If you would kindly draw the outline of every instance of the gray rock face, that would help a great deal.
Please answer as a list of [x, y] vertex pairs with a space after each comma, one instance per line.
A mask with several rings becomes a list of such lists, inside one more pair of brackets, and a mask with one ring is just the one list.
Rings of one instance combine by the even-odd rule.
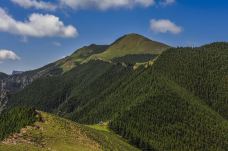
[[1, 85], [0, 94], [0, 113], [3, 111], [7, 104], [8, 100], [8, 94], [17, 92], [18, 91], [24, 88], [34, 81], [35, 80], [42, 77], [54, 76], [62, 74], [62, 70], [61, 70], [53, 64], [51, 64], [49, 65], [44, 67], [36, 70], [24, 72], [20, 72], [20, 74], [14, 74], [0, 78], [0, 87]]
[[0, 91], [0, 114], [3, 111], [8, 101], [8, 95], [9, 93], [13, 93], [17, 91], [22, 89], [32, 82], [34, 80], [40, 77], [37, 75], [29, 76], [25, 74], [26, 75], [16, 75], [8, 76], [8, 77], [1, 80], [0, 83], [1, 88]]

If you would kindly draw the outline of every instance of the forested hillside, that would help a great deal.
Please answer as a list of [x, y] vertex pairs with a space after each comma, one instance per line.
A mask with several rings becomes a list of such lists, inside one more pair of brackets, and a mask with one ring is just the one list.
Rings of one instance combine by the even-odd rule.
[[120, 64], [112, 64], [100, 61], [92, 61], [89, 63], [81, 65], [69, 72], [63, 75], [54, 77], [42, 78], [37, 80], [23, 90], [17, 93], [10, 96], [9, 105], [13, 106], [22, 105], [26, 105], [33, 106], [39, 109], [46, 111], [55, 111], [59, 113], [67, 113], [71, 112], [77, 108], [81, 104], [87, 103], [97, 96], [102, 91], [119, 80], [133, 69], [124, 67]]
[[[126, 103], [127, 104], [133, 101], [137, 102], [130, 110], [126, 110], [111, 121], [110, 125], [113, 130], [124, 137], [129, 139], [134, 144], [143, 149], [161, 150], [217, 150], [225, 150], [228, 145], [226, 141], [228, 138], [226, 134], [228, 131], [228, 122], [215, 112], [206, 106], [200, 103], [199, 99], [175, 83], [166, 79], [160, 75], [152, 74], [145, 72], [135, 80], [132, 84], [125, 87], [126, 91], [130, 89], [133, 93], [115, 93], [121, 95], [111, 95], [115, 97], [109, 101], [119, 100], [123, 97]], [[146, 78], [151, 75], [150, 79]], [[139, 89], [143, 86], [143, 89]], [[117, 101], [116, 102], [111, 105], [114, 105]]]
[[159, 55], [149, 54], [140, 54], [136, 55], [128, 55], [121, 57], [117, 57], [112, 59], [112, 62], [121, 63], [125, 64], [129, 66], [129, 65], [131, 66], [136, 64], [137, 63], [144, 63], [152, 60], [156, 58]]
[[[228, 70], [228, 43], [215, 43], [197, 48], [172, 48], [164, 52], [160, 56], [136, 55], [128, 55], [120, 58], [116, 57], [110, 62], [105, 62], [101, 60], [87, 62], [79, 65], [70, 71], [58, 76], [42, 78], [37, 80], [21, 91], [10, 95], [8, 106], [12, 106], [25, 105], [34, 107], [40, 110], [51, 112], [81, 123], [92, 124], [100, 123], [101, 121], [108, 122], [111, 128], [117, 133], [128, 139], [134, 145], [142, 149], [159, 150], [227, 150], [228, 144], [227, 99], [227, 92], [228, 84], [227, 80]], [[154, 64], [145, 68], [140, 68], [133, 70], [131, 65], [138, 61], [140, 62], [149, 61], [149, 58], [154, 59]]]
[[[114, 57], [115, 59], [119, 56], [127, 56], [133, 54], [141, 54], [145, 55], [144, 57], [137, 56], [133, 58], [131, 56], [127, 58], [123, 58], [121, 62], [125, 59], [126, 61], [130, 59], [136, 61], [141, 57], [140, 61], [144, 60], [148, 60], [148, 57], [145, 56], [154, 55], [160, 54], [170, 46], [157, 42], [151, 40], [147, 38], [140, 35], [134, 34], [130, 34], [122, 37], [117, 40], [117, 41], [110, 45], [100, 45], [92, 44], [78, 49], [73, 53], [71, 55], [57, 61], [49, 64], [43, 67], [33, 70], [24, 72], [20, 74], [8, 76], [7, 80], [3, 81], [2, 83], [4, 86], [4, 90], [12, 92], [15, 92], [24, 88], [35, 80], [38, 79], [48, 77], [59, 76], [73, 69], [82, 64], [87, 63], [91, 60], [105, 60], [109, 63]], [[101, 57], [95, 57], [100, 55], [107, 51], [110, 53], [111, 57], [109, 59]], [[132, 45], [128, 47], [130, 40], [134, 40]], [[0, 79], [7, 75], [0, 73]], [[138, 46], [133, 50], [135, 51], [130, 51], [134, 46]], [[113, 49], [108, 49], [111, 47]]]
[[181, 86], [185, 88], [191, 92], [195, 95], [201, 98], [207, 105], [211, 107], [217, 112], [221, 114], [224, 118], [228, 119], [228, 43], [214, 43], [209, 45], [203, 46], [199, 48], [183, 48], [171, 49], [162, 54], [160, 58], [157, 61], [154, 67], [155, 68], [155, 72], [160, 73], [170, 79], [176, 82]]

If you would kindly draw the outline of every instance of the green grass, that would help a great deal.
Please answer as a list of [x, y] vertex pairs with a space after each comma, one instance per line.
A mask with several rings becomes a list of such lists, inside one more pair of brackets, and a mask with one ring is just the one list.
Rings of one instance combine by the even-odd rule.
[[108, 45], [99, 45], [91, 44], [93, 45], [86, 46], [81, 48], [76, 51], [70, 56], [64, 60], [65, 61], [61, 63], [60, 66], [63, 70], [63, 72], [65, 72], [69, 71], [75, 67], [80, 64], [92, 55], [94, 54], [101, 53], [107, 49], [108, 47]]
[[106, 60], [110, 60], [114, 58], [121, 57], [126, 55], [135, 54], [156, 54], [156, 55], [160, 54], [164, 51], [170, 47], [166, 45], [158, 42], [153, 41], [140, 35], [134, 34], [130, 34], [122, 37], [112, 44], [107, 50], [102, 53], [91, 56], [90, 60], [91, 59], [95, 59], [100, 58]]
[[108, 122], [106, 122], [101, 124], [87, 125], [87, 126], [94, 129], [101, 131], [110, 132], [109, 125], [108, 127]]
[[[76, 123], [47, 113], [41, 112], [41, 115], [44, 121], [45, 122], [36, 122], [34, 125], [36, 126], [30, 126], [26, 128], [26, 133], [22, 133], [24, 134], [16, 139], [16, 144], [10, 143], [8, 144], [0, 143], [0, 151], [22, 151], [26, 150], [31, 151], [35, 150], [44, 151], [48, 150], [63, 151], [85, 151], [108, 150], [123, 150], [121, 149], [128, 150], [138, 150], [127, 143], [127, 142], [115, 134], [110, 131], [103, 130], [97, 126], [87, 126], [81, 125]], [[31, 140], [26, 142], [23, 140]], [[39, 127], [38, 129], [34, 127]]]

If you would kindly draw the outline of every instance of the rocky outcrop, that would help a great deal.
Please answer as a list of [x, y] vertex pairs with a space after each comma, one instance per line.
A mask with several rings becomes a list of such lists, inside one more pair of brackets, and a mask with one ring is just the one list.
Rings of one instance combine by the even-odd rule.
[[25, 76], [17, 75], [11, 75], [13, 76], [9, 76], [6, 78], [1, 80], [0, 83], [1, 88], [0, 89], [0, 114], [3, 111], [8, 101], [8, 95], [9, 93], [13, 93], [24, 88], [25, 87], [38, 77], [36, 76], [31, 76], [31, 77], [24, 75]]
[[0, 114], [4, 109], [8, 101], [8, 94], [17, 92], [18, 91], [24, 88], [34, 81], [35, 80], [42, 77], [54, 76], [62, 74], [62, 70], [59, 68], [54, 64], [51, 64], [36, 70], [18, 73], [19, 74], [13, 74], [6, 77], [0, 79], [0, 87], [1, 85], [0, 94]]

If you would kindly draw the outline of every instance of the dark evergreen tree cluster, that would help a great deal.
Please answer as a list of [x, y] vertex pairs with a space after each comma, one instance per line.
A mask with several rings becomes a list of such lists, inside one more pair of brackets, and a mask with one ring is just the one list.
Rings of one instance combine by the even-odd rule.
[[152, 93], [147, 92], [143, 95], [148, 95], [143, 102], [134, 106], [129, 110], [122, 113], [111, 121], [110, 126], [112, 129], [135, 145], [143, 150], [203, 150], [226, 150], [228, 146], [227, 140], [228, 122], [215, 112], [201, 104], [199, 99], [174, 83], [164, 79], [165, 78], [160, 79], [160, 77], [155, 81], [162, 80], [158, 85], [154, 84], [150, 85], [156, 87]]
[[133, 65], [137, 63], [142, 63], [147, 62], [151, 60], [152, 60], [157, 57], [157, 55], [149, 54], [137, 54], [133, 55], [127, 55], [122, 57], [118, 57], [111, 60], [114, 62], [120, 63], [124, 63], [128, 65]]
[[185, 88], [200, 98], [217, 112], [221, 114], [224, 118], [228, 119], [228, 57], [228, 43], [215, 43], [208, 45], [197, 48], [181, 48], [171, 49], [161, 55], [156, 63], [154, 67], [156, 72], [161, 74], [176, 82], [181, 86]]
[[37, 119], [36, 119], [37, 117], [36, 116], [37, 114], [34, 109], [30, 108], [20, 107], [17, 107], [10, 109], [6, 111], [0, 115], [0, 140], [2, 140], [8, 137], [10, 134], [18, 132], [22, 129], [21, 128], [25, 127], [25, 126], [33, 124]]

